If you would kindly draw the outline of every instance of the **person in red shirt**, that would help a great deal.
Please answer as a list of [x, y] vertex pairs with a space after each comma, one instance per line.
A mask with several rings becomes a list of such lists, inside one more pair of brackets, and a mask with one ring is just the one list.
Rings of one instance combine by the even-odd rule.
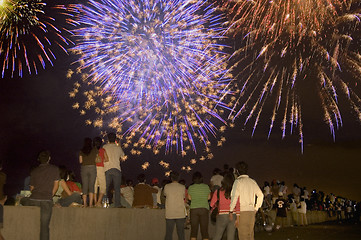
[[[94, 205], [98, 207], [102, 207], [102, 199], [106, 192], [106, 181], [104, 167], [104, 162], [108, 162], [109, 160], [108, 156], [105, 150], [102, 146], [102, 144], [103, 140], [99, 137], [97, 137], [93, 139], [94, 145], [98, 150], [98, 161], [96, 161], [96, 166], [97, 174], [95, 184], [95, 188]], [[98, 189], [98, 185], [99, 187], [99, 193], [97, 198]]]

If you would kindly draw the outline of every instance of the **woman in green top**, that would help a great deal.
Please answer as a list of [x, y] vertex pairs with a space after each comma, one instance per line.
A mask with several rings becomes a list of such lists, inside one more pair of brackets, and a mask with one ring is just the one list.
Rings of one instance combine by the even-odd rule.
[[196, 240], [198, 233], [198, 228], [200, 225], [201, 234], [203, 239], [205, 240], [209, 239], [208, 231], [209, 213], [209, 205], [208, 201], [211, 197], [211, 192], [209, 186], [203, 183], [203, 178], [201, 172], [195, 172], [192, 179], [193, 183], [188, 189], [188, 198], [191, 202], [190, 209], [191, 233], [191, 240]]

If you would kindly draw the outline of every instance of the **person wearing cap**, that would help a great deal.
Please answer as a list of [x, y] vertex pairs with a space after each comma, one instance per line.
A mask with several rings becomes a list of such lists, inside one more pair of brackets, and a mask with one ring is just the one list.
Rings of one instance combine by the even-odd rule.
[[49, 224], [51, 219], [53, 204], [53, 197], [57, 190], [58, 189], [60, 176], [58, 167], [51, 164], [49, 164], [50, 158], [50, 151], [43, 151], [39, 154], [38, 159], [40, 165], [31, 172], [30, 182], [30, 186], [31, 194], [29, 198], [25, 198], [21, 199], [21, 204], [27, 206], [36, 206], [40, 207], [40, 240], [49, 240]]
[[276, 220], [275, 218], [276, 229], [280, 229], [280, 228], [285, 226], [287, 221], [287, 210], [288, 204], [286, 200], [285, 200], [283, 196], [283, 192], [279, 192], [278, 194], [279, 196], [276, 200], [275, 204], [276, 206]]
[[236, 206], [237, 202], [239, 202], [240, 208], [240, 212], [237, 218], [236, 224], [237, 224], [239, 240], [243, 240], [245, 239], [249, 240], [254, 239], [254, 235], [255, 215], [258, 210], [262, 205], [264, 196], [261, 190], [256, 181], [251, 178], [247, 175], [248, 169], [248, 164], [242, 161], [236, 164], [236, 170], [238, 171], [239, 177], [235, 181], [232, 188], [231, 195], [231, 201], [230, 208], [229, 217], [232, 222], [233, 218], [233, 212]]

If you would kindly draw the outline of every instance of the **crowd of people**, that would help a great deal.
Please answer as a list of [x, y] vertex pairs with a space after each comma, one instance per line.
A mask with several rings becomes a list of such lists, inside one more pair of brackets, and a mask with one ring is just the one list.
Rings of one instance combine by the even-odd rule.
[[[75, 181], [74, 173], [62, 166], [58, 167], [49, 163], [51, 156], [49, 151], [43, 151], [38, 155], [39, 166], [33, 169], [24, 188], [30, 190], [29, 196], [22, 197], [18, 204], [29, 206], [39, 206], [41, 210], [41, 219], [40, 240], [49, 240], [49, 225], [53, 207], [103, 207], [126, 208], [152, 208], [165, 209], [166, 231], [165, 239], [172, 239], [173, 231], [176, 225], [178, 239], [185, 240], [185, 229], [190, 228], [190, 234], [191, 240], [197, 239], [199, 229], [203, 239], [209, 239], [208, 227], [210, 214], [216, 208], [218, 213], [213, 221], [216, 230], [212, 240], [222, 239], [225, 233], [228, 240], [235, 239], [237, 233], [239, 239], [254, 239], [254, 225], [257, 211], [263, 216], [272, 209], [276, 209], [276, 219], [272, 224], [278, 229], [284, 226], [288, 212], [290, 212], [293, 226], [300, 226], [307, 225], [307, 211], [314, 210], [327, 210], [330, 216], [336, 216], [339, 221], [356, 219], [358, 223], [360, 216], [360, 204], [344, 198], [314, 190], [310, 193], [306, 187], [299, 187], [296, 183], [291, 190], [283, 181], [272, 180], [271, 183], [265, 181], [262, 187], [247, 175], [248, 165], [244, 162], [239, 162], [232, 168], [225, 164], [222, 171], [218, 168], [214, 169], [213, 174], [209, 182], [205, 182], [201, 172], [194, 172], [192, 178], [192, 184], [187, 186], [185, 180], [180, 179], [179, 173], [172, 171], [169, 177], [160, 182], [155, 176], [148, 185], [145, 174], [138, 175], [136, 185], [131, 179], [126, 180], [121, 171], [120, 162], [125, 155], [118, 143], [115, 133], [109, 133], [107, 137], [108, 143], [104, 144], [100, 137], [84, 139], [84, 143], [79, 155], [79, 163], [81, 167], [81, 183]], [[3, 192], [0, 188], [0, 217], [4, 200]], [[2, 176], [0, 170], [0, 181]]]

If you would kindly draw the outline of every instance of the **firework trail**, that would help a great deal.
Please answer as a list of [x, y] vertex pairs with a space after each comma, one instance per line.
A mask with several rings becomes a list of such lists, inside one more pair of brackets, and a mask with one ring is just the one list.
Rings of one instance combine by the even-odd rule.
[[335, 138], [335, 129], [343, 125], [339, 105], [339, 95], [345, 96], [360, 121], [361, 100], [357, 92], [357, 82], [360, 81], [361, 65], [360, 23], [361, 11], [360, 1], [340, 0], [277, 0], [271, 1], [265, 0], [251, 1], [241, 0], [239, 1], [222, 1], [221, 8], [229, 13], [229, 33], [238, 39], [243, 38], [231, 59], [232, 69], [236, 72], [235, 76], [238, 80], [236, 86], [238, 97], [234, 105], [233, 112], [230, 116], [233, 120], [237, 117], [244, 115], [246, 125], [254, 117], [253, 133], [260, 120], [265, 105], [273, 105], [268, 137], [272, 131], [276, 122], [277, 114], [281, 115], [281, 124], [282, 136], [286, 136], [287, 128], [291, 134], [297, 127], [300, 137], [300, 142], [303, 147], [303, 136], [301, 110], [303, 101], [311, 94], [316, 93], [323, 112], [324, 120], [329, 126], [331, 133]]
[[[53, 65], [53, 60], [56, 59], [56, 51], [60, 50], [66, 52], [65, 46], [72, 43], [65, 37], [64, 37], [66, 30], [61, 28], [56, 27], [54, 18], [47, 15], [45, 11], [50, 9], [40, 0], [0, 0], [0, 59], [1, 75], [3, 79], [6, 72], [11, 72], [11, 78], [16, 71], [21, 78], [23, 75], [23, 70], [27, 68], [28, 74], [37, 73], [39, 64], [44, 69], [47, 63]], [[62, 7], [53, 7], [54, 10]]]
[[74, 97], [81, 91], [85, 97], [84, 104], [75, 103], [73, 108], [79, 108], [82, 115], [94, 110], [97, 115], [86, 122], [98, 127], [115, 129], [124, 139], [124, 147], [132, 148], [131, 153], [140, 156], [142, 148], [152, 150], [156, 155], [163, 148], [166, 154], [175, 151], [183, 156], [189, 151], [196, 152], [199, 144], [209, 152], [210, 136], [215, 137], [219, 131], [224, 131], [225, 122], [221, 116], [228, 107], [223, 101], [228, 93], [226, 89], [231, 80], [225, 63], [228, 57], [224, 50], [225, 46], [219, 43], [223, 38], [224, 29], [221, 25], [221, 17], [215, 12], [215, 8], [204, 0], [196, 1], [172, 0], [102, 0], [100, 1], [90, 1], [85, 5], [72, 5], [73, 12], [78, 14], [76, 20], [81, 26], [73, 31], [78, 43], [73, 49], [78, 56], [77, 67], [69, 71], [69, 77], [80, 76], [82, 80], [76, 83], [70, 96]]

